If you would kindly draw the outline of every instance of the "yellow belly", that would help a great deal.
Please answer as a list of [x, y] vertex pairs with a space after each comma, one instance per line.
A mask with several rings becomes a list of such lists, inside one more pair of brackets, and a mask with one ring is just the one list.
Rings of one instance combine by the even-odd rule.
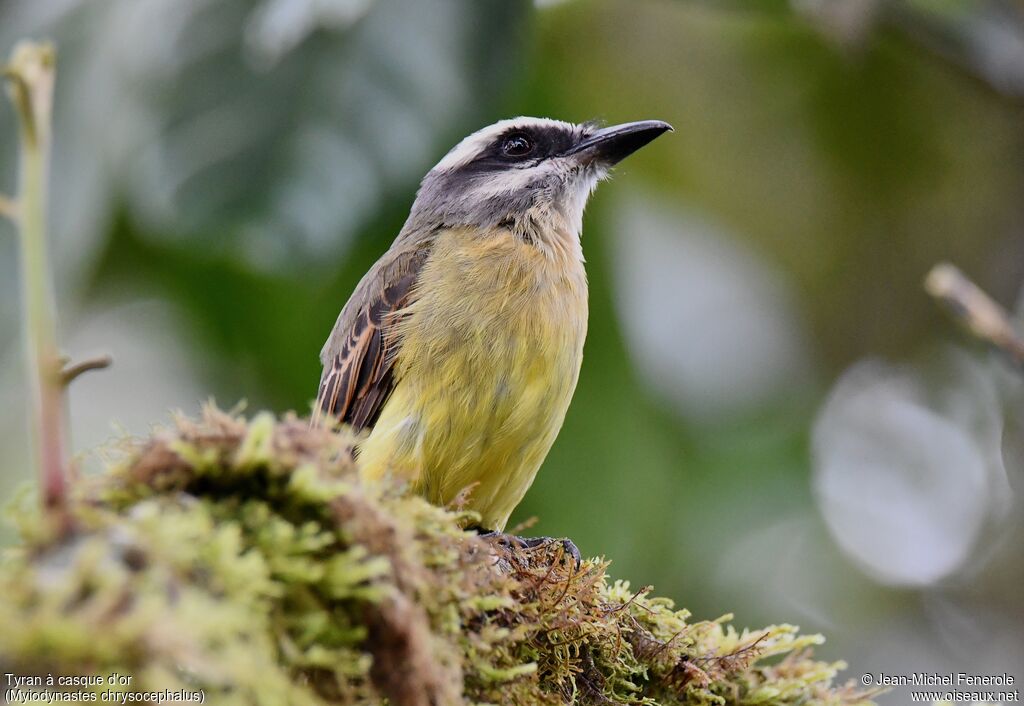
[[533, 480], [560, 429], [578, 377], [587, 322], [586, 285], [582, 261], [558, 262], [509, 234], [495, 234], [484, 238], [457, 230], [441, 235], [421, 273], [418, 298], [409, 308], [397, 332], [396, 387], [359, 453], [363, 475], [372, 480], [394, 474], [435, 504], [446, 505], [468, 488], [469, 508], [480, 513], [484, 528], [501, 530]]

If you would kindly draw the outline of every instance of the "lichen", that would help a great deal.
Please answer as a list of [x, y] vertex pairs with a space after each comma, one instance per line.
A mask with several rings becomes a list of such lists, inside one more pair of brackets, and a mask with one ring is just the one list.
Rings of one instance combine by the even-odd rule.
[[15, 510], [22, 538], [0, 566], [0, 668], [20, 675], [133, 675], [128, 691], [203, 690], [207, 703], [222, 704], [620, 704], [782, 705], [867, 703], [869, 695], [834, 681], [843, 664], [815, 661], [809, 649], [822, 640], [788, 625], [737, 631], [726, 618], [693, 622], [669, 600], [607, 577], [608, 562], [594, 558], [577, 565], [557, 542], [530, 549], [512, 549], [461, 529], [473, 521], [471, 513], [435, 507], [392, 486], [363, 484], [358, 478], [352, 452], [356, 440], [347, 430], [313, 430], [301, 419], [258, 414], [251, 420], [210, 408], [197, 420], [178, 418], [173, 426], [122, 448], [105, 472], [79, 480], [72, 508], [75, 530], [68, 537], [52, 538], [34, 509]]

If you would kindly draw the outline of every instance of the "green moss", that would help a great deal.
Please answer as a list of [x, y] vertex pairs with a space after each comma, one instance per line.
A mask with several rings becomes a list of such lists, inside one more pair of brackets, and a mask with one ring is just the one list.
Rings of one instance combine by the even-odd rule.
[[389, 487], [370, 487], [359, 482], [352, 456], [353, 436], [310, 429], [302, 420], [260, 414], [250, 421], [208, 408], [200, 421], [177, 419], [175, 427], [125, 449], [106, 473], [80, 482], [74, 504], [76, 530], [68, 539], [50, 540], [33, 510], [18, 512], [24, 542], [7, 556], [0, 572], [0, 667], [16, 674], [131, 674], [131, 690], [202, 689], [214, 704], [547, 704], [570, 703], [754, 705], [863, 703], [868, 696], [833, 682], [843, 665], [814, 661], [809, 648], [822, 640], [785, 625], [740, 632], [723, 620], [690, 622], [688, 613], [623, 581], [609, 581], [604, 561], [589, 559], [576, 568], [558, 543], [514, 552], [462, 530], [468, 515], [438, 508]]

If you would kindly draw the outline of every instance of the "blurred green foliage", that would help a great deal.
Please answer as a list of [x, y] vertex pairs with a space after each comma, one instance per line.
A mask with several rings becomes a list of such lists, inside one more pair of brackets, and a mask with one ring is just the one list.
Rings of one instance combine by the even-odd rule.
[[[636, 380], [613, 308], [608, 239], [630, 234], [609, 232], [608, 217], [620, 188], [643, 188], [714, 215], [796, 281], [826, 379], [864, 353], [909, 353], [943, 327], [918, 289], [921, 276], [937, 259], [952, 259], [983, 272], [1010, 235], [1021, 186], [1021, 108], [927, 54], [897, 31], [881, 30], [854, 51], [843, 54], [801, 17], [778, 3], [756, 9], [689, 3], [578, 2], [535, 14], [524, 31], [513, 21], [480, 30], [499, 36], [524, 32], [531, 41], [509, 49], [476, 101], [475, 112], [447, 128], [434, 153], [481, 124], [515, 113], [614, 121], [653, 117], [672, 121], [677, 133], [630, 161], [617, 179], [600, 190], [588, 214], [584, 239], [592, 288], [592, 323], [580, 385], [562, 436], [517, 517], [540, 516], [542, 532], [573, 535], [587, 550], [608, 552], [628, 575], [699, 591], [686, 580], [700, 560], [711, 563], [722, 534], [757, 525], [810, 504], [805, 438], [819, 387], [796, 391], [759, 414], [711, 429], [687, 429]], [[249, 265], [229, 248], [197, 246], [196, 240], [146, 238], [126, 217], [118, 220], [92, 278], [91, 296], [153, 288], [185, 308], [212, 394], [227, 401], [246, 396], [254, 406], [306, 409], [320, 371], [315, 355], [352, 286], [399, 230], [416, 185], [410, 181], [381, 207], [345, 255], [293, 271], [269, 271]], [[626, 531], [592, 510], [613, 498], [633, 521]], [[1005, 265], [988, 278], [997, 293], [1008, 294], [1018, 272]], [[735, 513], [741, 528], [720, 528], [722, 517]], [[210, 231], [197, 242], [217, 243], [221, 235]]]

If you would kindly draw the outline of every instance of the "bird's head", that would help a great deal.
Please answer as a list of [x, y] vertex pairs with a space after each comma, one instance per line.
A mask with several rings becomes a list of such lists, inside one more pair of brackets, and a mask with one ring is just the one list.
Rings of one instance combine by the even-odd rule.
[[590, 193], [611, 167], [672, 127], [663, 121], [640, 121], [602, 128], [594, 123], [575, 124], [549, 119], [521, 117], [501, 121], [470, 135], [453, 148], [424, 178], [410, 216], [410, 225], [417, 227], [462, 226], [476, 227], [488, 232], [497, 227], [507, 227], [528, 238], [563, 237], [577, 238], [581, 228], [583, 210]]

